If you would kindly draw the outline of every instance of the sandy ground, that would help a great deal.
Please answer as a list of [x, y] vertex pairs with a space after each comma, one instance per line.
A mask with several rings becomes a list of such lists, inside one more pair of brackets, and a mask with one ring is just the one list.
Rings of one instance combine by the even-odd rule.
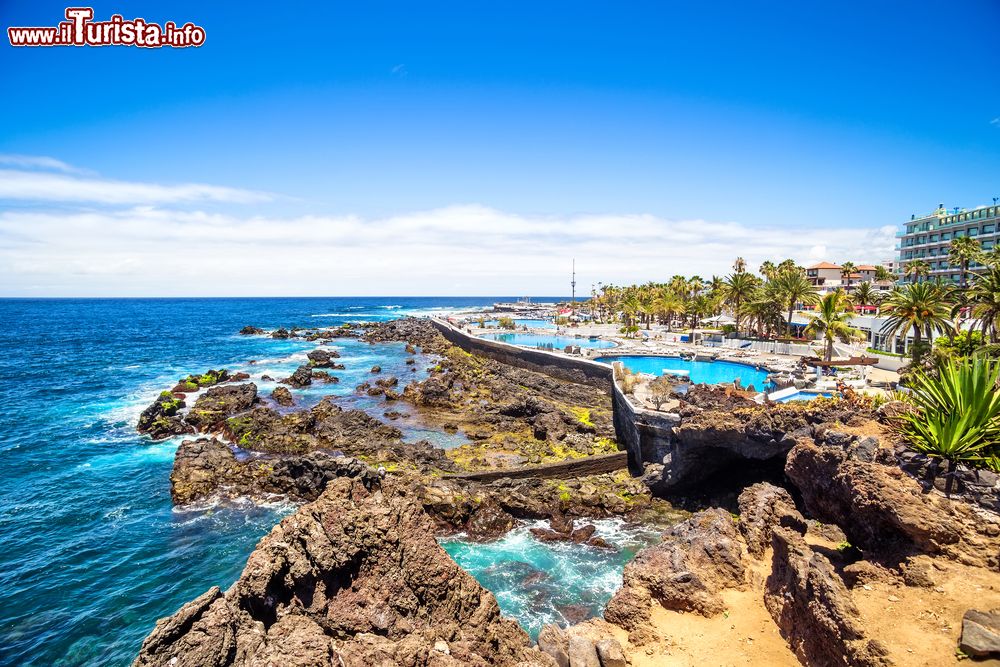
[[[900, 667], [936, 667], [961, 664], [956, 651], [961, 632], [962, 617], [969, 608], [984, 610], [1000, 608], [1000, 574], [984, 569], [966, 567], [939, 559], [934, 562], [934, 587], [927, 588], [900, 586], [877, 582], [852, 590], [855, 602], [861, 613], [864, 625], [871, 636], [878, 639], [888, 648], [894, 664]], [[961, 665], [1000, 665], [1000, 660], [972, 663], [965, 659]]]

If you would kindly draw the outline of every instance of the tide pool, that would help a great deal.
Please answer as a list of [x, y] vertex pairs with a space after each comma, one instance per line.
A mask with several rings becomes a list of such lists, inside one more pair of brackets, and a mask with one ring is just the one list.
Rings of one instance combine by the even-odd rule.
[[[616, 548], [608, 550], [567, 542], [541, 542], [529, 533], [531, 527], [548, 527], [546, 522], [522, 523], [499, 540], [488, 542], [469, 541], [460, 535], [439, 540], [451, 557], [495, 595], [504, 614], [514, 618], [535, 638], [543, 624], [554, 623], [565, 626], [590, 617], [599, 617], [608, 601], [621, 584], [624, 565], [633, 558], [638, 550], [659, 541], [661, 531], [642, 527], [628, 527], [620, 518], [591, 521], [597, 528], [596, 534]], [[578, 520], [578, 525], [585, 525], [586, 520]]]
[[686, 371], [691, 382], [695, 384], [730, 384], [739, 379], [743, 387], [753, 386], [756, 390], [763, 390], [767, 385], [767, 372], [745, 364], [723, 361], [691, 361], [672, 356], [621, 355], [596, 357], [596, 361], [610, 364], [615, 361], [621, 361], [627, 368], [636, 373], [647, 373], [659, 376], [666, 370]]

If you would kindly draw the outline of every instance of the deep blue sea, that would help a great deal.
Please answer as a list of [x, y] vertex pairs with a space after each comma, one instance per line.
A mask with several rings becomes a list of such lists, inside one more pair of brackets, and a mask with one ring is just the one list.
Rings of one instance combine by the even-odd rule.
[[[258, 380], [262, 373], [281, 379], [302, 362], [313, 343], [236, 335], [241, 326], [317, 326], [461, 310], [512, 298], [389, 298], [0, 300], [0, 570], [0, 665], [128, 665], [155, 622], [214, 584], [227, 588], [238, 576], [258, 539], [294, 507], [287, 504], [260, 506], [245, 502], [178, 511], [171, 506], [168, 479], [178, 439], [154, 443], [133, 430], [140, 411], [160, 392], [185, 375], [222, 367], [250, 372], [263, 394], [274, 386]], [[520, 533], [490, 547], [467, 547], [454, 539], [446, 545], [455, 557], [497, 593], [503, 609], [534, 630], [540, 617], [557, 618], [574, 601], [597, 609], [610, 594], [623, 562], [621, 555], [598, 557], [575, 554], [554, 566], [551, 553], [537, 549], [518, 558]], [[336, 372], [342, 383], [295, 392], [301, 405], [317, 401], [326, 393], [380, 415], [382, 408], [375, 400], [354, 396], [353, 389], [376, 363], [405, 379], [403, 344], [369, 345], [346, 339], [335, 341], [347, 370]], [[522, 560], [549, 571], [549, 591], [567, 590], [568, 581], [581, 600], [543, 600], [538, 609], [526, 605], [540, 593], [525, 590], [523, 577], [515, 576]], [[425, 429], [417, 423], [398, 424], [409, 439], [429, 438], [446, 447], [464, 442], [463, 437]], [[419, 378], [427, 370], [417, 363]]]

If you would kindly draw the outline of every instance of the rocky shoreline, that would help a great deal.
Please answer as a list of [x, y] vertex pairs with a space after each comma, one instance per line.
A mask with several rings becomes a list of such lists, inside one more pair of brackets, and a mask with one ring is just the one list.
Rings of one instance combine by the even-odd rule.
[[[357, 389], [384, 402], [386, 414], [408, 412], [434, 428], [464, 432], [471, 443], [449, 450], [403, 439], [400, 430], [361, 410], [345, 410], [328, 397], [311, 408], [288, 411], [295, 397], [286, 391], [261, 398], [255, 384], [217, 370], [181, 381], [144, 412], [138, 428], [154, 437], [190, 434], [177, 450], [171, 485], [176, 504], [213, 497], [278, 496], [308, 502], [261, 541], [238, 582], [228, 591], [211, 590], [157, 625], [134, 664], [449, 664], [600, 665], [685, 664], [705, 648], [671, 633], [671, 625], [712, 628], [718, 633], [732, 613], [759, 620], [765, 639], [742, 641], [732, 655], [776, 664], [838, 665], [947, 664], [957, 656], [1000, 657], [1000, 561], [1000, 517], [990, 509], [991, 490], [970, 480], [968, 493], [949, 499], [913, 474], [914, 465], [887, 427], [892, 412], [841, 401], [759, 406], [732, 392], [696, 388], [683, 397], [668, 453], [636, 478], [623, 471], [578, 479], [464, 480], [448, 474], [566, 460], [616, 450], [610, 399], [599, 390], [474, 356], [447, 342], [425, 321], [405, 319], [366, 327], [265, 332], [249, 326], [240, 333], [317, 341], [355, 335], [372, 344], [397, 341], [438, 360], [426, 379], [405, 383], [372, 370], [373, 381]], [[494, 597], [450, 560], [433, 536], [463, 530], [471, 539], [496, 540], [522, 519], [549, 519], [549, 528], [532, 530], [536, 538], [607, 549], [586, 519], [614, 516], [664, 528], [662, 542], [641, 551], [626, 567], [622, 585], [599, 618], [568, 628], [544, 627], [536, 647], [514, 622], [501, 617]], [[335, 353], [320, 346], [286, 383], [292, 389], [337, 366]], [[875, 593], [924, 631], [917, 636], [878, 618]], [[190, 409], [186, 406], [192, 384], [200, 391]], [[687, 518], [678, 506], [699, 510]]]

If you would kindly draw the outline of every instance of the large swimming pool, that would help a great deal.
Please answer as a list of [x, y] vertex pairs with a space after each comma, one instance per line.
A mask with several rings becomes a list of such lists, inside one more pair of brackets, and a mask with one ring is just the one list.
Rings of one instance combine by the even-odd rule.
[[575, 345], [583, 348], [606, 349], [615, 347], [615, 342], [599, 339], [577, 338], [572, 336], [552, 335], [525, 333], [511, 332], [509, 333], [501, 333], [485, 334], [480, 337], [519, 346], [534, 348], [550, 348], [560, 350], [570, 345]]
[[658, 356], [625, 355], [597, 357], [596, 361], [607, 363], [620, 361], [633, 372], [660, 375], [666, 370], [686, 372], [693, 384], [729, 384], [739, 379], [743, 387], [753, 386], [756, 390], [763, 390], [767, 384], [767, 372], [744, 364], [725, 361], [690, 361], [672, 356]]
[[[554, 329], [558, 327], [553, 321], [545, 319], [515, 319], [514, 322], [517, 327], [526, 327], [534, 329]], [[497, 327], [499, 326], [499, 320], [495, 319], [484, 321], [486, 326]]]

